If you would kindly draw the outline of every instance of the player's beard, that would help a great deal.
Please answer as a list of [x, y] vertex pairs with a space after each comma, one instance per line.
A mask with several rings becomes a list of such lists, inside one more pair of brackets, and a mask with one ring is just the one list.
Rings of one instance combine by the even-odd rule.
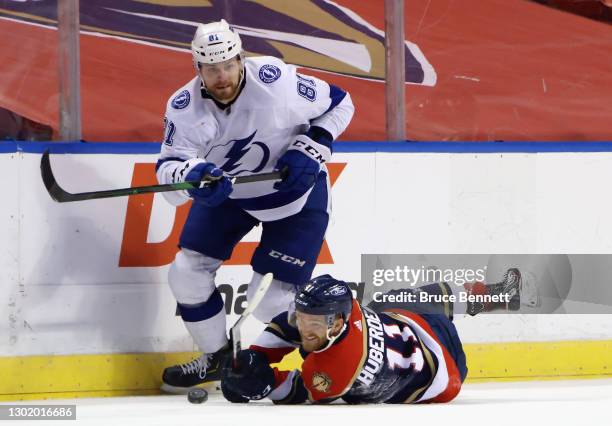
[[[216, 85], [212, 88], [208, 89], [209, 94], [219, 101], [223, 103], [227, 103], [233, 100], [237, 94], [238, 88], [238, 82], [229, 82], [225, 83]], [[225, 87], [219, 87], [223, 85]]]
[[212, 96], [220, 102], [226, 103], [231, 101], [235, 96], [236, 92], [238, 89], [238, 85], [231, 84], [231, 85], [224, 88], [219, 89], [215, 88], [208, 91]]
[[327, 343], [327, 337], [321, 337], [313, 334], [309, 335], [301, 336], [301, 345], [305, 352], [311, 352], [319, 350], [324, 347]]

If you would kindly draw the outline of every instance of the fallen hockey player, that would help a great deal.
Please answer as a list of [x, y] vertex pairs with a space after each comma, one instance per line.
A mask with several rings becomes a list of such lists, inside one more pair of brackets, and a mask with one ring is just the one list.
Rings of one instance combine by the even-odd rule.
[[[456, 397], [467, 375], [466, 359], [459, 336], [453, 322], [453, 312], [474, 315], [495, 310], [515, 311], [520, 307], [522, 290], [532, 290], [533, 282], [523, 277], [518, 269], [510, 268], [501, 282], [488, 285], [478, 282], [463, 286], [469, 295], [510, 295], [509, 301], [497, 303], [479, 303], [455, 304], [446, 301], [450, 298], [430, 297], [426, 298], [414, 297], [415, 302], [398, 304], [371, 303], [364, 307], [356, 300], [347, 284], [328, 275], [312, 279], [296, 293], [294, 308], [276, 316], [248, 350], [240, 351], [233, 362], [228, 362], [223, 371], [221, 387], [225, 398], [233, 402], [245, 402], [267, 398], [278, 404], [299, 404], [308, 400], [314, 403], [327, 403], [339, 398], [350, 404], [367, 403], [402, 403], [447, 402]], [[281, 371], [269, 365], [280, 361], [297, 347], [304, 359], [301, 370]], [[424, 292], [431, 296], [453, 294], [453, 289], [446, 283], [435, 283], [410, 290], [416, 295]], [[446, 300], [441, 303], [421, 303], [420, 300]]]

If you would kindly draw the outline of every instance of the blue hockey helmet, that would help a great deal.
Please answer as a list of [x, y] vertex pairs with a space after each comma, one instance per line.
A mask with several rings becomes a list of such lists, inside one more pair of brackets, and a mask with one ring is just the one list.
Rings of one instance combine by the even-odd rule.
[[351, 312], [353, 299], [352, 291], [346, 282], [338, 280], [327, 274], [313, 278], [299, 289], [295, 298], [295, 307], [296, 311], [314, 315], [325, 315], [328, 319], [328, 323], [334, 320], [337, 314], [341, 314], [344, 320], [348, 320]]

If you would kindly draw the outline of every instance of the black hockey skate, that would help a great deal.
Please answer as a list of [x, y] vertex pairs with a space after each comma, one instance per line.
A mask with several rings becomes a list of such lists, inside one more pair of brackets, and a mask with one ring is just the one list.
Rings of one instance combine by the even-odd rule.
[[231, 348], [229, 346], [211, 354], [203, 354], [199, 357], [187, 363], [173, 366], [166, 368], [163, 373], [161, 390], [168, 393], [179, 394], [186, 394], [190, 390], [206, 383], [220, 381], [222, 368], [226, 360], [231, 354]]
[[496, 302], [486, 303], [478, 301], [468, 301], [467, 306], [467, 314], [474, 316], [481, 312], [489, 312], [495, 310], [499, 310], [516, 311], [520, 309], [521, 301], [521, 295], [522, 279], [521, 272], [516, 268], [509, 268], [505, 274], [503, 281], [494, 284], [486, 285], [480, 282], [474, 283], [466, 287], [470, 295], [497, 295], [507, 297], [507, 301], [503, 302]]

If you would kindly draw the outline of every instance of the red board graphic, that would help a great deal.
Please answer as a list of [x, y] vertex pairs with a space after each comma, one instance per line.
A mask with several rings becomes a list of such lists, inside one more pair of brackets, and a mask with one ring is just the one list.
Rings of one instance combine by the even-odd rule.
[[[609, 55], [612, 45], [611, 26], [524, 0], [490, 0], [476, 3], [441, 0], [406, 0], [407, 77], [412, 84], [407, 84], [407, 135], [416, 140], [611, 140], [612, 89], [609, 83], [612, 67]], [[303, 0], [288, 3], [268, 0], [236, 1], [150, 1], [94, 0], [81, 3], [81, 73], [84, 139], [91, 141], [149, 141], [161, 139], [163, 110], [169, 94], [194, 76], [187, 45], [197, 22], [227, 17], [241, 32], [247, 54], [272, 54], [303, 67], [302, 72], [321, 77], [350, 91], [358, 112], [341, 140], [384, 140], [384, 53], [382, 39], [384, 0]], [[35, 2], [4, 2], [0, 12], [0, 49], [4, 62], [0, 70], [0, 106], [58, 129], [56, 1], [44, 0]]]

